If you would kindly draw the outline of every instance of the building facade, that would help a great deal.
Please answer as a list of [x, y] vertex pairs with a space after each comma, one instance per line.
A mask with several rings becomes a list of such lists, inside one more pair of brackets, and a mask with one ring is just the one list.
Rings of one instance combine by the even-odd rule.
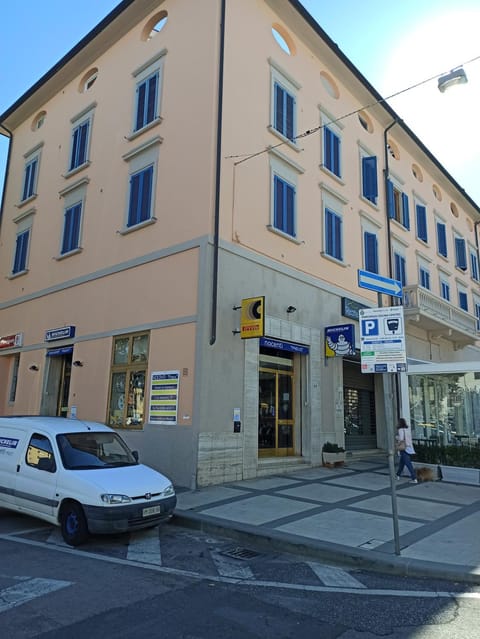
[[[0, 118], [0, 131], [11, 139], [0, 230], [0, 413], [58, 415], [103, 421], [118, 429], [144, 462], [163, 471], [178, 485], [193, 487], [266, 475], [300, 465], [319, 465], [326, 440], [353, 450], [386, 448], [386, 432], [397, 409], [410, 416], [417, 437], [451, 439], [478, 436], [480, 280], [477, 233], [480, 210], [296, 0], [204, 0], [125, 0]], [[361, 373], [358, 310], [395, 304], [390, 297], [358, 286], [359, 269], [402, 282], [408, 368], [397, 376], [397, 392], [393, 394], [390, 375]], [[261, 335], [245, 339], [240, 333], [245, 304], [242, 300], [257, 302], [264, 325]], [[354, 340], [349, 349], [326, 348], [325, 329], [342, 326], [354, 326]]]

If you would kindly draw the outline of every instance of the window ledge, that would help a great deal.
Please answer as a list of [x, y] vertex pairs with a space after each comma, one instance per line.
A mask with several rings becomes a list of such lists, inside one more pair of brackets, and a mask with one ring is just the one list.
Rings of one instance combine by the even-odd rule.
[[345, 263], [345, 262], [334, 257], [330, 255], [323, 251], [321, 251], [320, 254], [322, 257], [344, 268], [346, 268], [350, 266], [350, 265]]
[[406, 232], [410, 230], [410, 229], [406, 227], [403, 223], [399, 221], [394, 218], [389, 218], [391, 224], [393, 222], [395, 226], [396, 226]]
[[16, 206], [16, 208], [22, 208], [22, 207], [36, 199], [36, 198], [38, 194], [36, 193], [33, 194], [25, 199], [25, 200], [20, 201]]
[[332, 178], [341, 185], [345, 187], [345, 183], [342, 178], [338, 176], [322, 164], [320, 164], [319, 167], [321, 171]]
[[91, 162], [88, 160], [81, 165], [73, 169], [68, 171], [62, 176], [66, 179], [67, 179], [78, 173], [91, 165]]
[[152, 121], [138, 130], [134, 131], [124, 138], [128, 141], [132, 141], [144, 133], [159, 125], [163, 122], [163, 118], [159, 116]]
[[54, 257], [53, 259], [57, 260], [55, 261], [60, 261], [71, 256], [81, 253], [84, 249], [81, 247], [77, 247], [79, 248], [76, 248]]
[[360, 198], [362, 201], [363, 202], [373, 209], [377, 211], [380, 211], [379, 206], [377, 202], [373, 202], [367, 198], [362, 194], [360, 194]]
[[278, 229], [272, 225], [267, 225], [267, 229], [271, 232], [281, 237], [294, 243], [295, 244], [300, 245], [304, 243], [304, 241], [299, 240], [295, 237]]
[[134, 225], [130, 227], [125, 227], [122, 229], [117, 231], [118, 234], [123, 236], [131, 233], [135, 231], [151, 225], [157, 223], [157, 217], [153, 217], [149, 219]]
[[290, 139], [285, 136], [280, 132], [273, 127], [273, 125], [268, 125], [267, 128], [270, 132], [278, 138], [285, 144], [298, 153], [302, 151], [302, 150], [295, 141], [290, 140]]
[[7, 277], [8, 280], [12, 280], [27, 274], [29, 271], [29, 269], [25, 269], [16, 273], [12, 273], [9, 275]]

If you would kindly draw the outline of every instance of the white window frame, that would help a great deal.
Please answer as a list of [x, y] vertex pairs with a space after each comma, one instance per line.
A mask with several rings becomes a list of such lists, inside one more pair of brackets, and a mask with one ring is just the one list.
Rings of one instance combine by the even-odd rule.
[[[320, 107], [320, 127], [321, 160], [320, 167], [326, 174], [332, 177], [341, 184], [344, 184], [343, 179], [343, 151], [342, 153], [343, 145], [342, 133], [344, 126], [342, 122], [336, 121], [338, 119], [322, 107]], [[339, 139], [339, 176], [325, 166], [324, 129], [327, 126]]]
[[[69, 149], [67, 171], [64, 177], [68, 177], [80, 171], [90, 165], [90, 156], [92, 133], [93, 128], [94, 114], [97, 103], [93, 103], [71, 119], [71, 123], [70, 144]], [[80, 164], [72, 168], [70, 168], [72, 161], [72, 157], [74, 141], [74, 131], [80, 126], [87, 122], [89, 123], [85, 152], [85, 160]]]
[[[44, 143], [42, 142], [23, 155], [25, 160], [23, 176], [21, 188], [20, 201], [20, 207], [31, 201], [37, 197], [38, 183], [41, 158], [41, 153]], [[27, 166], [34, 161], [36, 159], [36, 170], [32, 186], [32, 193], [23, 199], [23, 195], [25, 188]]]
[[[87, 187], [90, 181], [88, 178], [84, 178], [62, 190], [59, 194], [63, 199], [61, 233], [60, 238], [58, 255], [56, 259], [60, 260], [78, 253], [83, 250], [82, 244], [86, 197]], [[62, 249], [65, 230], [65, 215], [66, 211], [77, 203], [81, 203], [81, 214], [78, 243], [78, 247], [62, 254]]]
[[[304, 173], [304, 169], [298, 164], [293, 162], [282, 153], [276, 150], [271, 150], [269, 155], [270, 161], [270, 209], [269, 222], [267, 225], [267, 229], [289, 240], [300, 243], [298, 239], [298, 176]], [[294, 220], [294, 235], [291, 235], [275, 227], [275, 203], [274, 180], [275, 176], [286, 182], [295, 189], [295, 200], [294, 205], [295, 209]]]
[[[320, 184], [321, 191], [322, 213], [322, 248], [321, 253], [322, 257], [342, 266], [347, 266], [345, 259], [344, 222], [345, 217], [344, 208], [347, 203], [347, 200], [338, 194], [331, 190], [324, 184]], [[326, 247], [327, 237], [326, 233], [325, 214], [326, 209], [329, 209], [339, 217], [341, 221], [342, 230], [341, 245], [342, 259], [339, 259], [327, 253]]]
[[[11, 264], [11, 269], [9, 279], [12, 279], [22, 275], [28, 273], [29, 269], [29, 260], [31, 248], [33, 223], [34, 215], [37, 210], [33, 208], [16, 217], [13, 221], [16, 225], [14, 247]], [[17, 237], [22, 233], [27, 231], [29, 231], [29, 235], [24, 268], [14, 273], [13, 271], [15, 263], [17, 247]]]
[[[167, 51], [167, 49], [162, 49], [161, 51], [132, 72], [132, 76], [134, 80], [133, 103], [131, 125], [131, 132], [128, 138], [130, 140], [143, 133], [149, 129], [161, 123], [164, 72], [164, 68]], [[149, 77], [158, 72], [157, 98], [155, 108], [155, 117], [149, 122], [137, 129], [136, 126], [138, 102], [137, 91], [139, 86]]]
[[[278, 65], [272, 58], [269, 58], [270, 70], [270, 123], [268, 127], [269, 131], [279, 138], [293, 149], [300, 151], [296, 139], [298, 132], [298, 93], [302, 86], [289, 74]], [[293, 127], [293, 140], [291, 140], [275, 128], [275, 117], [276, 113], [275, 102], [275, 85], [276, 83], [282, 86], [287, 92], [293, 96], [294, 100]]]

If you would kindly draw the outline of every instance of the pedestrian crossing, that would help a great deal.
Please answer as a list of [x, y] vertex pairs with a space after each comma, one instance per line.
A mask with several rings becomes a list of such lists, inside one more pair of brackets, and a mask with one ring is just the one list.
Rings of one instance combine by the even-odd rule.
[[[367, 587], [349, 571], [338, 567], [278, 554], [257, 551], [232, 544], [231, 540], [212, 537], [197, 531], [188, 531], [169, 525], [168, 527], [152, 528], [125, 535], [92, 537], [90, 541], [76, 550], [81, 553], [110, 555], [132, 563], [165, 568], [205, 577], [211, 577], [251, 582], [280, 581], [298, 584], [304, 582], [310, 585], [317, 584], [335, 588], [365, 589]], [[45, 536], [46, 543], [53, 546], [69, 548], [62, 539], [59, 529], [54, 526]]]

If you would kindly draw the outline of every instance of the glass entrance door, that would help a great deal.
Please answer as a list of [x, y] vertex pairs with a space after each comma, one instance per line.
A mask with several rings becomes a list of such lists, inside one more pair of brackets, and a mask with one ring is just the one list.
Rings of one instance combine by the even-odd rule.
[[259, 409], [258, 438], [259, 456], [263, 457], [270, 456], [288, 456], [294, 454], [294, 436], [293, 373], [284, 371], [261, 368], [259, 372]]

